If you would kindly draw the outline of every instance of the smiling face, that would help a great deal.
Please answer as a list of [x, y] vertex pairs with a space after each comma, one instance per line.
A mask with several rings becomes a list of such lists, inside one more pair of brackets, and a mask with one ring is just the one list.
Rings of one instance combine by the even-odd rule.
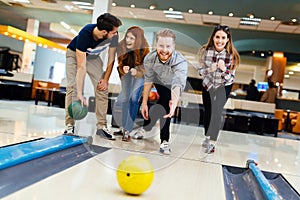
[[136, 38], [133, 34], [134, 33], [128, 32], [126, 35], [125, 40], [126, 48], [129, 49], [133, 49], [135, 44]]
[[175, 42], [172, 37], [158, 37], [157, 43], [156, 45], [156, 49], [159, 59], [163, 62], [164, 62], [168, 61], [172, 54], [172, 53], [175, 49]]
[[221, 51], [225, 48], [227, 43], [229, 40], [228, 35], [227, 37], [227, 33], [222, 30], [218, 30], [215, 34], [213, 38], [213, 40], [214, 46], [217, 51]]

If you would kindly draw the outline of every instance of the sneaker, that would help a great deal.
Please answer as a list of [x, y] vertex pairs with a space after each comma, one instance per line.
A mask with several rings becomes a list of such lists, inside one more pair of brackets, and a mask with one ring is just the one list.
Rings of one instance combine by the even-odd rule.
[[169, 143], [167, 141], [163, 141], [163, 143], [161, 143], [159, 152], [163, 154], [169, 155], [171, 152], [171, 148], [170, 150]]
[[210, 142], [206, 150], [207, 155], [208, 154], [210, 154], [215, 152], [215, 145], [211, 143]]
[[122, 129], [119, 130], [114, 132], [113, 135], [119, 135], [123, 136], [123, 134], [124, 130]]
[[75, 130], [74, 132], [75, 128], [73, 125], [69, 124], [68, 124], [63, 134], [66, 135], [75, 135]]
[[138, 140], [143, 139], [143, 135], [145, 134], [145, 130], [143, 128], [139, 128], [133, 135], [132, 138], [133, 136], [133, 138]]
[[124, 141], [129, 142], [130, 140], [130, 135], [129, 131], [125, 130], [123, 133], [122, 141]]
[[206, 136], [202, 144], [202, 147], [207, 149], [209, 145], [210, 137], [211, 136]]
[[102, 128], [104, 129], [97, 129], [96, 134], [97, 135], [103, 138], [110, 140], [114, 140], [116, 139], [114, 135], [110, 134], [108, 129], [106, 128]]

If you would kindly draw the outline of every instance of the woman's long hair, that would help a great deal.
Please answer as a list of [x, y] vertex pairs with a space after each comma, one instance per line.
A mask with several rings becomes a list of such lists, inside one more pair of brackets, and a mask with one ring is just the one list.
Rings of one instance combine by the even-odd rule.
[[[123, 66], [123, 61], [128, 59], [129, 56], [128, 51], [133, 51], [134, 53], [134, 66], [138, 66], [143, 64], [144, 57], [149, 53], [149, 46], [147, 41], [144, 35], [144, 33], [143, 29], [137, 26], [132, 26], [127, 30], [125, 35], [123, 39], [119, 42], [119, 45], [117, 49], [118, 61], [119, 67], [122, 66]], [[129, 50], [126, 47], [126, 37], [129, 32], [131, 32], [135, 37], [135, 39], [134, 48]]]

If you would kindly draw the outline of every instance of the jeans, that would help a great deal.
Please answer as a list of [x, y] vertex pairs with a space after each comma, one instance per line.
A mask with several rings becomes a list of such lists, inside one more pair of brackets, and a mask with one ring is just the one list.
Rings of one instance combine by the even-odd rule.
[[134, 126], [134, 122], [136, 118], [139, 106], [139, 99], [140, 99], [144, 84], [144, 78], [137, 78], [133, 77], [130, 73], [123, 75], [121, 82], [122, 88], [121, 102], [122, 106], [122, 125], [124, 129], [130, 132], [132, 131]]

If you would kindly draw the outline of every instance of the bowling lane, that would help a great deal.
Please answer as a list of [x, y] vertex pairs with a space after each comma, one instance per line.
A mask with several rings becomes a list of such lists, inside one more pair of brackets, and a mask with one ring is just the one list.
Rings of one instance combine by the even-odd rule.
[[42, 106], [37, 106], [33, 105], [28, 102], [22, 102], [6, 101], [0, 100], [0, 146], [3, 146], [43, 137], [51, 137], [59, 135], [63, 132], [64, 128], [64, 110], [58, 108]]
[[41, 199], [45, 200], [60, 199], [132, 199], [137, 197], [125, 195], [118, 185], [116, 178], [116, 169], [121, 160], [130, 155], [142, 155], [149, 159], [154, 168], [154, 179], [152, 184], [148, 190], [138, 199], [208, 199], [216, 199], [221, 200], [225, 199], [225, 193], [223, 183], [222, 170], [220, 165], [216, 164], [206, 163], [193, 160], [179, 159], [172, 157], [150, 154], [146, 154], [134, 153], [118, 149], [111, 149], [91, 159], [85, 161], [73, 167], [47, 178], [24, 189], [3, 198], [4, 200], [17, 199]]

